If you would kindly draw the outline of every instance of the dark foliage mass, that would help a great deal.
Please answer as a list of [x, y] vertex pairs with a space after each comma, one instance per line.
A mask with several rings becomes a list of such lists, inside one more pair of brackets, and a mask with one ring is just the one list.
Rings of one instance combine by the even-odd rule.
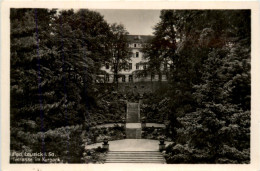
[[87, 163], [102, 164], [105, 162], [105, 158], [107, 150], [100, 147], [98, 147], [96, 148], [84, 150], [86, 151], [83, 154], [84, 158], [84, 162]]
[[[165, 95], [161, 96], [160, 102], [168, 101], [167, 106], [164, 111], [168, 115], [170, 122], [167, 131], [176, 142], [168, 147], [166, 151], [167, 163], [249, 163], [250, 159], [250, 97], [251, 93], [250, 64], [251, 41], [250, 20], [250, 10], [229, 10], [225, 11], [201, 10], [163, 10], [160, 17], [161, 19], [155, 28], [155, 37], [147, 46], [144, 51], [150, 64], [150, 70], [156, 70], [162, 61], [167, 61], [170, 65], [169, 79], [170, 81], [170, 88]], [[154, 104], [149, 107], [162, 109], [158, 100], [153, 100]]]
[[114, 124], [113, 127], [106, 127], [102, 126], [98, 128], [99, 127], [93, 127], [86, 129], [86, 133], [87, 135], [85, 141], [88, 144], [98, 143], [103, 142], [104, 138], [107, 138], [109, 141], [123, 139], [127, 136], [125, 134], [125, 130], [124, 126], [119, 126], [118, 124]]
[[[76, 12], [72, 10], [65, 10], [61, 11], [44, 9], [11, 9], [10, 19], [11, 21], [11, 128], [11, 150], [20, 151], [26, 149], [32, 152], [46, 152], [50, 151], [55, 153], [61, 162], [81, 162], [82, 153], [78, 152], [83, 144], [81, 135], [90, 123], [111, 121], [120, 120], [122, 115], [124, 114], [120, 103], [112, 102], [108, 106], [104, 100], [98, 99], [101, 95], [98, 88], [95, 84], [96, 77], [100, 72], [101, 65], [112, 58], [113, 41], [117, 41], [116, 36], [121, 36], [121, 43], [125, 40], [125, 33], [120, 34], [120, 30], [124, 30], [123, 26], [117, 27], [117, 25], [110, 26], [99, 13], [88, 10], [80, 10]], [[78, 133], [73, 132], [70, 128], [78, 124], [83, 126], [77, 128]], [[37, 140], [30, 142], [30, 136], [34, 136]], [[63, 158], [68, 155], [72, 156], [72, 159]], [[74, 143], [79, 147], [75, 150]], [[121, 112], [120, 115], [112, 115]], [[101, 115], [105, 112], [106, 116]], [[121, 47], [122, 50], [127, 47]], [[64, 144], [59, 146], [60, 143]]]
[[[164, 136], [165, 134], [165, 129], [163, 128], [150, 127], [146, 127], [142, 129], [142, 138], [147, 139], [153, 139], [158, 140], [163, 137], [166, 137]], [[170, 139], [166, 139], [166, 140], [170, 140], [171, 141]]]

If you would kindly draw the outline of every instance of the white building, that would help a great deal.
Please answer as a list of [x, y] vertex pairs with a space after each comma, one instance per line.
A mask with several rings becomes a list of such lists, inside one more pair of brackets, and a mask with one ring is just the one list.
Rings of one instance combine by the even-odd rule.
[[[119, 83], [126, 82], [131, 82], [150, 81], [158, 81], [160, 76], [156, 75], [151, 75], [151, 74], [140, 77], [137, 76], [135, 71], [144, 70], [147, 66], [146, 62], [148, 62], [143, 58], [143, 54], [140, 50], [144, 47], [143, 46], [148, 40], [152, 38], [152, 36], [136, 35], [128, 35], [129, 47], [130, 48], [132, 52], [132, 56], [130, 60], [128, 61], [129, 65], [127, 69], [122, 69], [124, 70], [119, 71], [118, 75], [119, 75], [118, 81]], [[105, 82], [110, 83], [114, 82], [114, 74], [112, 68], [112, 66], [108, 63], [106, 63], [101, 69], [101, 70], [106, 71]], [[166, 81], [166, 76], [164, 75], [163, 74], [161, 79], [162, 81]]]

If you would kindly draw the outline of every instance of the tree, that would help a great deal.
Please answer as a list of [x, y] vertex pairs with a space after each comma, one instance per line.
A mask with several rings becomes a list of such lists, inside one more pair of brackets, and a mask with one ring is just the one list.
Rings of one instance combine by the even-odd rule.
[[[147, 70], [148, 71], [152, 73], [158, 73], [161, 77], [162, 73], [162, 66], [167, 65], [167, 66], [171, 66], [176, 53], [175, 52], [177, 48], [176, 35], [176, 31], [174, 23], [175, 17], [174, 19], [174, 15], [172, 11], [166, 11], [162, 10], [160, 18], [161, 18], [161, 21], [157, 24], [156, 25], [154, 29], [154, 35], [155, 35], [145, 46], [143, 50], [144, 56], [148, 61], [148, 65]], [[163, 71], [165, 74], [169, 75], [168, 70]]]
[[[52, 70], [51, 65], [53, 61], [55, 53], [51, 49], [52, 44], [50, 36], [51, 29], [49, 24], [56, 10], [51, 10], [43, 9], [39, 10], [29, 9], [12, 9], [10, 19], [11, 17], [11, 122], [11, 126], [17, 126], [19, 120], [23, 119], [32, 120], [37, 123], [39, 130], [44, 131], [45, 127], [44, 120], [48, 118], [45, 113], [55, 109], [59, 104], [59, 102], [55, 101], [53, 96], [54, 92], [51, 87], [55, 81], [54, 74], [56, 70]], [[35, 129], [30, 131], [36, 131]]]
[[[80, 10], [76, 12], [72, 10], [66, 10], [59, 13], [55, 10], [41, 9], [12, 9], [10, 17], [11, 19], [11, 128], [11, 149], [19, 151], [25, 148], [30, 151], [39, 151], [39, 147], [43, 151], [52, 149], [50, 144], [54, 141], [53, 137], [59, 137], [55, 140], [63, 145], [59, 148], [55, 149], [56, 154], [65, 154], [61, 152], [66, 147], [66, 162], [76, 162], [75, 160], [68, 160], [69, 156], [75, 156], [78, 163], [81, 154], [73, 154], [77, 151], [70, 151], [68, 147], [74, 148], [74, 144], [81, 144], [81, 138], [79, 133], [74, 136], [74, 140], [70, 139], [73, 133], [69, 126], [82, 125], [90, 117], [88, 112], [91, 107], [94, 108], [96, 103], [95, 96], [97, 89], [94, 83], [95, 77], [98, 73], [100, 69], [101, 63], [107, 60], [109, 52], [108, 36], [111, 32], [109, 26], [100, 14], [89, 10]], [[24, 139], [22, 135], [30, 135], [33, 142]], [[75, 132], [82, 132], [82, 127], [76, 127]], [[56, 129], [61, 127], [60, 131]]]
[[114, 77], [114, 81], [116, 84], [118, 89], [118, 84], [119, 72], [123, 69], [127, 69], [128, 61], [130, 58], [130, 51], [128, 47], [128, 42], [127, 37], [128, 33], [125, 29], [123, 25], [112, 24], [110, 27], [112, 33], [110, 42], [111, 44], [111, 51], [113, 56], [112, 57], [110, 61], [111, 62], [113, 66]]
[[[74, 103], [74, 108], [78, 108], [78, 111], [73, 110], [84, 115], [85, 120], [89, 121], [89, 111], [91, 107], [94, 107], [96, 102], [95, 97], [95, 93], [97, 92], [97, 88], [95, 86], [95, 79], [99, 72], [101, 64], [108, 59], [109, 49], [108, 40], [110, 33], [109, 25], [105, 22], [103, 18], [99, 13], [87, 10], [80, 10], [75, 13], [72, 9], [68, 11], [61, 11], [56, 20], [55, 25], [55, 33], [57, 50], [58, 50], [60, 54], [60, 58], [63, 62], [64, 70], [68, 70], [69, 74], [63, 78], [67, 82], [66, 89], [73, 89], [74, 91], [70, 91], [67, 97], [69, 98], [73, 98], [72, 100], [78, 102]], [[71, 75], [73, 79], [74, 78], [78, 78], [78, 80], [74, 81], [71, 80]]]
[[[170, 119], [172, 136], [176, 138], [177, 144], [172, 146], [169, 152], [174, 152], [169, 157], [169, 162], [181, 162], [224, 163], [248, 163], [249, 159], [250, 119], [250, 16], [250, 10], [213, 11], [215, 10], [185, 10], [181, 11], [167, 10], [161, 12], [161, 19], [160, 23], [169, 23], [174, 30], [165, 34], [170, 38], [175, 30], [176, 47], [162, 49], [168, 57], [172, 57], [172, 63], [170, 81], [170, 88], [167, 94], [170, 96], [169, 107], [171, 111]], [[158, 30], [172, 30], [164, 28], [162, 24], [158, 24], [155, 28], [158, 34]], [[181, 128], [176, 127], [178, 121], [182, 124]], [[162, 33], [158, 38], [165, 37]], [[243, 115], [243, 121], [238, 118]], [[154, 49], [158, 49], [159, 45], [156, 45]], [[153, 48], [150, 48], [148, 52], [152, 52]], [[186, 157], [180, 156], [185, 153]], [[244, 142], [242, 146], [239, 141]]]

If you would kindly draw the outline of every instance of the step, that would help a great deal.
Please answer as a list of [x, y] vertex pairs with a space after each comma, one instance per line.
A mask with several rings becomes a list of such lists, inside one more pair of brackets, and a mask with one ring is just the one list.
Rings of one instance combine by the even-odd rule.
[[146, 158], [153, 159], [163, 159], [163, 157], [161, 156], [148, 156], [150, 157], [144, 156], [107, 156], [107, 159], [117, 158], [124, 159], [148, 159]]
[[135, 107], [129, 107], [127, 108], [129, 112], [130, 111], [139, 111], [139, 107], [137, 106]]
[[138, 153], [140, 154], [132, 153], [112, 153], [110, 154], [110, 152], [108, 155], [121, 155], [121, 156], [123, 155], [134, 156], [132, 155], [137, 156], [143, 156], [147, 155], [156, 156], [161, 156], [161, 154], [151, 153]]
[[154, 153], [161, 154], [159, 151], [109, 151], [109, 153]]
[[165, 164], [165, 162], [157, 161], [108, 161], [104, 163], [146, 163], [161, 164]]
[[158, 157], [156, 156], [161, 156], [161, 154], [151, 154], [147, 153], [139, 154], [121, 154], [117, 153], [119, 154], [106, 154], [109, 156], [127, 156], [131, 157], [132, 156], [136, 156], [140, 157], [150, 155], [148, 156]]
[[159, 160], [164, 160], [164, 158], [148, 158], [150, 157], [143, 158], [108, 158], [110, 157], [106, 158], [106, 160], [152, 160], [150, 161]]
[[140, 112], [139, 103], [128, 103], [127, 106], [127, 111], [126, 122], [129, 123], [136, 123], [140, 122]]
[[141, 123], [126, 123], [126, 128], [141, 128]]
[[109, 151], [106, 157], [106, 159], [105, 163], [162, 163], [160, 164], [165, 163], [165, 160], [161, 153], [157, 151]]
[[154, 160], [148, 159], [147, 160], [143, 159], [119, 159], [121, 160], [115, 159], [107, 159], [105, 162], [105, 163], [110, 162], [115, 162], [113, 163], [122, 162], [128, 163], [131, 162], [136, 162], [140, 163], [155, 162], [164, 163], [164, 160], [163, 159], [159, 159], [158, 161], [158, 159]]
[[122, 161], [116, 160], [108, 160], [104, 162], [107, 163], [158, 163], [163, 164], [167, 163], [163, 160], [153, 160], [155, 161], [149, 160], [120, 160]]
[[116, 152], [114, 151], [109, 151], [108, 155], [149, 155], [147, 154], [152, 155], [160, 155], [158, 156], [163, 155], [159, 152], [155, 152], [151, 151], [152, 152], [146, 151], [148, 152], [134, 151], [129, 152], [121, 151]]
[[129, 139], [141, 139], [141, 128], [126, 128], [126, 138]]
[[155, 154], [151, 154], [145, 153], [147, 154], [107, 154], [107, 156], [115, 156], [130, 157], [148, 157], [146, 156], [151, 157], [162, 157], [162, 155]]

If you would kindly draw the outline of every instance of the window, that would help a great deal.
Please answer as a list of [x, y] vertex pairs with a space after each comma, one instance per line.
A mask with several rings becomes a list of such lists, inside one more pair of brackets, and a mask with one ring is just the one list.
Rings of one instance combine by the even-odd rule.
[[123, 75], [122, 78], [122, 82], [125, 82], [125, 75]]
[[116, 63], [113, 63], [113, 69], [116, 69], [117, 65]]
[[151, 79], [154, 79], [155, 77], [154, 73], [151, 74]]
[[132, 70], [132, 63], [129, 63], [129, 70]]
[[123, 62], [122, 67], [125, 71], [127, 69], [127, 65], [124, 63]]
[[134, 44], [134, 47], [136, 47], [136, 44]]
[[164, 66], [164, 70], [167, 70], [167, 63], [165, 63]]
[[166, 80], [168, 80], [170, 75], [168, 74], [170, 73], [166, 73]]
[[109, 75], [107, 73], [106, 78], [106, 82], [109, 82]]
[[133, 79], [132, 75], [129, 75], [129, 82], [132, 82], [133, 80]]
[[138, 59], [139, 55], [139, 52], [136, 52], [136, 56]]
[[107, 63], [105, 65], [107, 70], [108, 68], [109, 70], [109, 63]]
[[117, 78], [115, 74], [114, 76], [114, 82], [118, 82], [118, 76]]
[[139, 68], [139, 64], [137, 62], [136, 67], [137, 71]]

